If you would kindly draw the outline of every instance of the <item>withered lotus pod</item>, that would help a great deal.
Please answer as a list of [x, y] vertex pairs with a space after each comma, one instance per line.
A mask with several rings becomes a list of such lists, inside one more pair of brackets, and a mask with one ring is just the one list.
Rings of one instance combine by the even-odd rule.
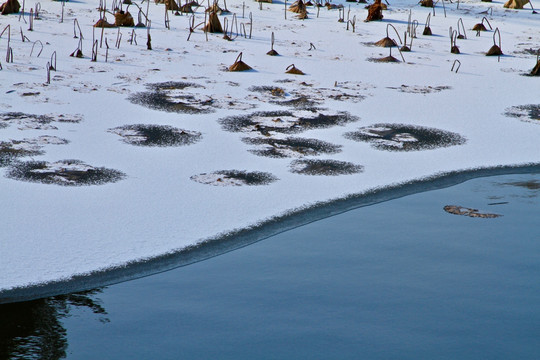
[[305, 73], [298, 69], [298, 67], [297, 69], [293, 63], [286, 68], [286, 73], [290, 74], [301, 75], [305, 75]]
[[375, 1], [372, 5], [368, 6], [368, 15], [366, 19], [365, 18], [365, 22], [381, 20], [383, 19], [383, 17], [382, 13], [383, 7], [381, 3], [381, 0], [375, 0]]
[[242, 61], [242, 52], [240, 52], [234, 63], [234, 64], [229, 67], [229, 71], [235, 72], [252, 70], [252, 68], [248, 65]]
[[7, 0], [6, 2], [0, 5], [0, 11], [1, 15], [6, 15], [14, 13], [18, 13], [20, 9], [20, 5], [18, 1], [16, 0]]
[[134, 20], [132, 16], [129, 12], [119, 11], [115, 13], [115, 26], [133, 27], [135, 24], [134, 25]]
[[209, 19], [207, 24], [205, 25], [203, 30], [212, 33], [223, 33], [223, 29], [220, 22], [219, 18], [216, 12], [211, 12], [209, 16]]

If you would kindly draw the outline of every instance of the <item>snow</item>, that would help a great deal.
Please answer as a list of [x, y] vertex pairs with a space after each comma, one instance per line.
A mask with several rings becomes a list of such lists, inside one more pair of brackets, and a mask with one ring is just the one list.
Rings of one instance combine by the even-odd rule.
[[[188, 40], [190, 17], [170, 15], [170, 31], [164, 25], [164, 4], [150, 4], [152, 51], [146, 49], [147, 30], [135, 28], [137, 44], [129, 44], [132, 28], [104, 29], [110, 48], [105, 63], [105, 44], [98, 49], [97, 62], [91, 62], [93, 34], [99, 44], [102, 30], [91, 27], [100, 18], [94, 1], [66, 2], [61, 23], [62, 2], [41, 2], [41, 20], [34, 20], [33, 32], [18, 14], [0, 17], [0, 31], [10, 24], [14, 62], [1, 61], [0, 115], [10, 112], [51, 116], [56, 120], [40, 124], [25, 118], [6, 122], [8, 126], [0, 129], [0, 142], [37, 138], [45, 154], [18, 161], [45, 161], [53, 165], [64, 159], [77, 159], [89, 166], [119, 170], [127, 175], [120, 181], [100, 185], [68, 186], [26, 182], [5, 177], [8, 167], [0, 168], [1, 219], [0, 252], [0, 291], [55, 281], [173, 252], [233, 230], [244, 228], [304, 206], [447, 172], [467, 169], [540, 163], [540, 121], [506, 116], [505, 111], [514, 106], [539, 104], [540, 78], [523, 76], [534, 67], [537, 57], [526, 50], [540, 48], [540, 16], [528, 10], [505, 10], [500, 2], [461, 1], [458, 6], [446, 2], [446, 18], [439, 3], [430, 24], [434, 36], [422, 36], [423, 23], [431, 10], [403, 0], [392, 1], [381, 22], [362, 23], [367, 14], [363, 4], [345, 3], [345, 18], [356, 16], [355, 32], [338, 22], [338, 10], [308, 8], [308, 19], [299, 21], [291, 11], [284, 20], [284, 4], [247, 2], [243, 18], [241, 0], [228, 0], [227, 5], [249, 32], [249, 12], [253, 17], [252, 39], [239, 36], [232, 41], [222, 40], [222, 34], [205, 34], [199, 26]], [[272, 103], [291, 99], [304, 94], [326, 113], [346, 112], [360, 119], [332, 127], [307, 129], [290, 136], [322, 140], [340, 146], [342, 152], [305, 157], [349, 162], [364, 168], [359, 173], [336, 176], [314, 176], [291, 173], [292, 158], [263, 158], [248, 151], [254, 147], [241, 139], [262, 134], [225, 131], [218, 119], [267, 111], [290, 111], [298, 115], [309, 111]], [[467, 139], [465, 144], [418, 151], [383, 151], [342, 136], [359, 128], [391, 123], [426, 127], [456, 133]], [[158, 124], [201, 133], [203, 138], [194, 144], [176, 147], [141, 147], [122, 142], [112, 129], [132, 124]], [[130, 95], [151, 91], [146, 85], [168, 81], [186, 82], [200, 85], [170, 92], [180, 101], [191, 101], [207, 110], [199, 113], [178, 113], [152, 109], [130, 101]], [[410, 10], [420, 24], [410, 52], [403, 53], [406, 63], [375, 63], [368, 59], [387, 56], [390, 50], [369, 45], [385, 37], [387, 24], [393, 24], [403, 36]], [[216, 187], [208, 183], [223, 169], [270, 173], [279, 180], [252, 187], [230, 179]], [[477, 36], [471, 29], [489, 6], [494, 10], [488, 21], [501, 32], [503, 57], [487, 57], [483, 54], [493, 45], [493, 30]], [[463, 18], [468, 39], [456, 40], [462, 54], [450, 54], [449, 27], [457, 28], [458, 18]], [[69, 57], [80, 41], [72, 36], [76, 18], [83, 33], [83, 58]], [[244, 72], [225, 72], [242, 51], [242, 60], [255, 70]], [[251, 86], [274, 86], [284, 89], [285, 97], [251, 91]], [[55, 51], [58, 71], [51, 71], [48, 85], [46, 67]], [[294, 63], [306, 76], [284, 74], [287, 67]], [[267, 56], [273, 31], [275, 35], [274, 49], [282, 56]], [[0, 40], [0, 54], [7, 50], [7, 31]], [[204, 8], [196, 9], [195, 24], [204, 20]], [[44, 46], [40, 56], [31, 48], [38, 39]], [[456, 58], [461, 64], [458, 72], [450, 70]], [[120, 48], [113, 47], [119, 31], [122, 35]], [[292, 119], [282, 118], [283, 123], [272, 122], [272, 126], [284, 126]], [[30, 41], [22, 41], [19, 28]], [[26, 2], [26, 22], [31, 4]], [[137, 18], [135, 6], [128, 9]], [[397, 49], [391, 54], [400, 59]]]

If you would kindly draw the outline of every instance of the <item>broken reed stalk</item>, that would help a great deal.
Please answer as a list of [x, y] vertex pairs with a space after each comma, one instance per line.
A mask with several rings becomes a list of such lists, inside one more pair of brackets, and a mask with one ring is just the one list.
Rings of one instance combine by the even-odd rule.
[[[462, 18], [459, 18], [458, 21], [458, 34], [457, 38], [462, 39], [467, 39], [466, 33], [463, 22]], [[460, 25], [461, 23], [461, 29], [463, 30], [463, 34], [461, 34]]]
[[22, 42], [25, 42], [27, 39], [30, 43], [30, 39], [23, 34], [23, 31], [21, 26], [20, 31]]
[[[78, 46], [76, 50], [69, 56], [74, 57], [82, 58], [83, 57], [82, 48], [82, 39], [79, 39]], [[98, 41], [96, 40], [95, 40], [96, 42]]]
[[446, 11], [445, 7], [444, 0], [441, 0], [443, 6], [444, 16], [446, 19]]
[[10, 43], [10, 34], [11, 26], [8, 24], [0, 34], [0, 38], [1, 38], [3, 34], [7, 31], [8, 33], [8, 42], [7, 46], [9, 47]]
[[101, 32], [100, 43], [100, 47], [102, 47], [104, 32], [104, 28], [106, 23], [105, 19], [105, 15], [103, 18], [103, 20], [101, 24]]
[[456, 73], [458, 72], [461, 65], [461, 62], [460, 61], [456, 59], [453, 63], [452, 67], [451, 68], [452, 73], [454, 70], [454, 66], [455, 68], [456, 62], [458, 64], [456, 68]]
[[[228, 34], [228, 19], [226, 16], [223, 21], [223, 32], [224, 34], [223, 39], [230, 41], [232, 41], [231, 37]], [[232, 32], [232, 23], [231, 25], [231, 34]]]
[[424, 36], [431, 36], [432, 34], [432, 32], [430, 26], [431, 13], [428, 13], [427, 19], [426, 20], [425, 27], [423, 33]]
[[408, 46], [407, 45], [407, 31], [405, 31], [404, 34], [404, 41], [403, 45], [400, 50], [402, 52], [410, 52], [412, 48], [412, 36], [411, 39], [411, 43], [410, 47]]
[[412, 28], [411, 30], [412, 16], [412, 9], [410, 9], [409, 12], [407, 24], [407, 30], [406, 30], [409, 36], [411, 36]]
[[350, 23], [352, 28], [352, 32], [355, 33], [356, 17], [356, 15], [354, 15], [352, 20], [348, 20], [348, 24]]
[[50, 77], [51, 65], [49, 61], [46, 66], [47, 81], [45, 82], [48, 84], [50, 84]]
[[108, 60], [108, 55], [109, 47], [108, 42], [106, 37], [105, 39], [106, 51], [105, 61], [107, 64]]
[[151, 1], [147, 0], [147, 7], [145, 17], [146, 23], [145, 21], [145, 26], [148, 27], [149, 27], [150, 20], [148, 19], [149, 7], [150, 2]]
[[248, 39], [247, 38], [247, 34], [245, 26], [244, 22], [243, 24], [242, 22], [240, 26], [241, 32], [243, 29], [244, 38]]
[[[237, 38], [239, 34], [238, 21], [236, 14], [237, 13], [233, 13], [233, 15], [231, 23], [231, 37], [232, 39], [236, 39]], [[232, 33], [233, 25], [234, 25], [236, 30], [235, 35], [236, 36], [232, 37]]]
[[170, 23], [169, 14], [167, 8], [168, 7], [164, 7], [165, 9], [164, 19], [165, 29], [166, 27], [169, 31], [170, 29]]
[[33, 31], [33, 22], [34, 18], [33, 13], [34, 11], [32, 7], [30, 11], [29, 22], [29, 26], [28, 31]]
[[25, 1], [23, 0], [22, 9], [20, 12], [18, 21], [20, 22], [22, 16], [23, 21], [26, 23], [27, 23], [24, 15], [25, 13]]
[[249, 26], [250, 24], [249, 39], [253, 38], [252, 37], [253, 21], [252, 13], [250, 11], [249, 18], [250, 19]]
[[531, 71], [529, 75], [532, 76], [540, 76], [540, 49], [538, 49], [537, 52], [536, 64]]
[[35, 6], [34, 19], [38, 20], [39, 18], [40, 20], [39, 13], [41, 10], [41, 5], [39, 2], [35, 4]]
[[63, 0], [62, 3], [61, 19], [61, 21], [59, 22], [63, 23], [64, 17], [64, 12], [65, 0]]
[[37, 55], [38, 58], [42, 52], [44, 47], [43, 46], [42, 42], [39, 40], [38, 40], [33, 43], [31, 51], [30, 56], [32, 56], [34, 49], [35, 45], [38, 43], [40, 44], [41, 48], [41, 49]]
[[457, 47], [456, 43], [458, 34], [457, 31], [452, 29], [450, 26], [449, 31], [451, 45], [451, 49], [450, 52], [454, 54], [460, 54], [459, 48]]
[[151, 30], [151, 20], [148, 20], [147, 33], [147, 50], [152, 50], [151, 41], [150, 28]]
[[[342, 23], [345, 22], [344, 17], [344, 10], [341, 8], [339, 8], [338, 11], [338, 22]], [[347, 30], [346, 28], [347, 32], [349, 30], [348, 27], [348, 22], [347, 25]]]
[[[205, 26], [203, 28], [205, 35], [206, 41], [208, 41], [208, 28], [209, 27]], [[207, 22], [207, 11], [205, 11], [204, 14], [205, 14], [204, 23], [205, 25]]]
[[133, 29], [131, 33], [130, 41], [129, 41], [132, 46], [133, 44], [134, 41], [136, 46], [137, 45], [136, 36], [135, 29]]
[[55, 71], [56, 71], [57, 65], [57, 58], [56, 51], [55, 51], [51, 54], [51, 58], [49, 63], [50, 69], [50, 70]]
[[416, 30], [419, 24], [418, 20], [413, 20], [412, 23], [412, 27], [411, 32], [412, 30], [411, 38], [415, 38], [417, 37], [416, 32]]
[[6, 63], [10, 63], [11, 62], [12, 64], [13, 60], [13, 50], [12, 48], [8, 46], [7, 50], [6, 59]]
[[121, 44], [122, 34], [120, 31], [120, 28], [118, 28], [117, 36], [115, 46], [118, 50], [119, 49]]
[[98, 41], [96, 40], [93, 45], [92, 47], [92, 51], [91, 62], [96, 62], [97, 60], [98, 45]]
[[275, 50], [274, 49], [274, 40], [275, 42], [274, 32], [272, 32], [271, 37], [271, 50], [266, 53], [267, 55], [274, 56], [279, 56], [279, 53]]
[[[405, 60], [402, 53], [401, 49], [399, 47], [397, 48], [404, 63], [405, 63]], [[392, 49], [390, 46], [390, 54], [391, 56], [391, 51]], [[394, 41], [395, 43], [395, 40]]]

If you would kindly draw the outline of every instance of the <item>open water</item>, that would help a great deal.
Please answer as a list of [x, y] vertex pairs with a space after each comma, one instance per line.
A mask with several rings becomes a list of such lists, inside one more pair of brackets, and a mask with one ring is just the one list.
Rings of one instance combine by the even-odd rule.
[[[540, 174], [517, 174], [479, 178], [447, 188], [424, 192], [356, 209], [293, 229], [234, 251], [177, 269], [87, 292], [0, 306], [0, 359], [254, 359], [540, 359]], [[495, 218], [474, 218], [450, 214], [443, 210], [444, 205], [459, 205], [503, 216]]]

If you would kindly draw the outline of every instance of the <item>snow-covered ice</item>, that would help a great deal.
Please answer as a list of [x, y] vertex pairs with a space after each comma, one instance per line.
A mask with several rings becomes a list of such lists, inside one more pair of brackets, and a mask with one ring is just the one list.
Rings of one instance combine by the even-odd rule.
[[[169, 14], [170, 30], [164, 25], [164, 4], [150, 4], [152, 50], [147, 50], [146, 28], [105, 28], [101, 47], [101, 30], [91, 26], [99, 20], [98, 3], [88, 1], [66, 2], [62, 19], [62, 2], [41, 2], [40, 20], [33, 20], [33, 31], [28, 31], [29, 9], [36, 4], [26, 2], [25, 18], [15, 14], [0, 17], [0, 31], [10, 25], [13, 62], [6, 62], [7, 30], [0, 39], [0, 140], [4, 142], [37, 138], [42, 154], [16, 158], [16, 162], [41, 161], [62, 168], [61, 160], [76, 159], [81, 171], [98, 168], [114, 169], [126, 175], [120, 180], [103, 184], [74, 186], [23, 181], [6, 176], [14, 164], [0, 168], [1, 219], [0, 246], [0, 291], [55, 281], [173, 252], [239, 228], [247, 227], [298, 208], [446, 172], [509, 165], [540, 164], [540, 118], [533, 110], [540, 104], [540, 77], [523, 76], [536, 65], [535, 51], [540, 48], [540, 16], [527, 10], [506, 10], [499, 1], [487, 3], [473, 1], [445, 2], [446, 17], [439, 2], [430, 25], [434, 36], [422, 36], [425, 19], [432, 9], [418, 6], [415, 1], [392, 0], [381, 21], [364, 23], [367, 12], [362, 4], [333, 1], [344, 6], [343, 17], [356, 20], [355, 27], [339, 22], [339, 9], [308, 7], [308, 19], [300, 20], [290, 11], [285, 20], [283, 3], [245, 2], [244, 17], [242, 0], [228, 0], [227, 5], [232, 14], [219, 16], [231, 26], [235, 12], [239, 29], [250, 29], [249, 13], [253, 18], [251, 38], [241, 35], [228, 42], [221, 34], [205, 34], [200, 26], [189, 37], [190, 16]], [[363, 129], [371, 129], [378, 124], [402, 124], [460, 135], [465, 140], [448, 146], [406, 151], [389, 151], [343, 135]], [[118, 137], [138, 135], [126, 126], [136, 124], [163, 125], [202, 135], [198, 141], [182, 146], [133, 146]], [[281, 157], [260, 156], [246, 138], [284, 139], [291, 136], [325, 141], [341, 151], [301, 156], [285, 151]], [[369, 60], [389, 56], [389, 49], [371, 45], [386, 36], [387, 24], [393, 24], [403, 38], [410, 11], [419, 24], [411, 52], [403, 52], [405, 63], [377, 63]], [[291, 162], [316, 159], [349, 163], [363, 170], [332, 177], [292, 172]], [[230, 178], [219, 186], [213, 186], [220, 171], [265, 172], [275, 179], [254, 187]], [[485, 57], [494, 41], [493, 30], [477, 35], [470, 29], [485, 16], [501, 32], [503, 57]], [[326, 126], [308, 126], [299, 119], [320, 114], [346, 114], [353, 120]], [[450, 53], [449, 27], [457, 28], [460, 17], [465, 25], [467, 39], [457, 39], [460, 55]], [[249, 117], [259, 125], [232, 131], [222, 124], [225, 118]], [[254, 69], [246, 72], [225, 71], [242, 51], [242, 60]], [[70, 57], [81, 41], [74, 19], [81, 28], [83, 58]], [[393, 139], [417, 144], [415, 136], [405, 132]], [[284, 74], [287, 67], [293, 63], [307, 75]], [[278, 56], [267, 56], [273, 32]], [[204, 7], [196, 9], [194, 24], [204, 21]], [[56, 66], [47, 85], [47, 64], [53, 62], [56, 54]], [[293, 116], [260, 117], [261, 113], [288, 112]], [[97, 61], [91, 61], [93, 38], [98, 44]], [[284, 134], [278, 129], [292, 124], [297, 128]], [[461, 63], [458, 71], [450, 71], [456, 59]], [[128, 8], [137, 21], [137, 8], [132, 5]], [[193, 84], [180, 90], [180, 83]], [[396, 48], [391, 54], [401, 60]], [[130, 41], [134, 30], [137, 44]], [[160, 86], [167, 82], [178, 86]], [[268, 91], [257, 87], [276, 88]]]

